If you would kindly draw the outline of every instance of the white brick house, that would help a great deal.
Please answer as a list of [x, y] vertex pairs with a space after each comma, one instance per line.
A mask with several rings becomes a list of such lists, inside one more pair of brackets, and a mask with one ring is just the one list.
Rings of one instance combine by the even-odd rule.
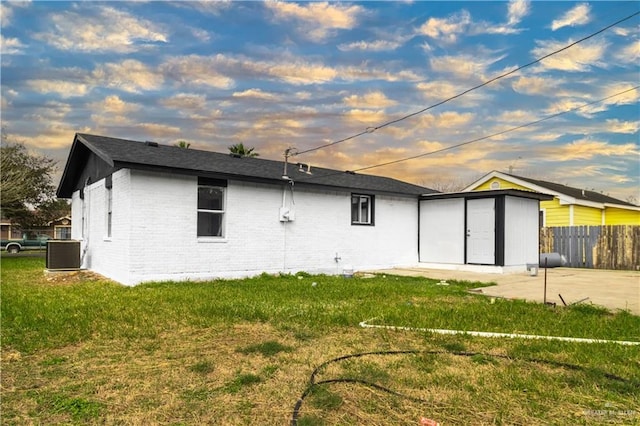
[[[441, 205], [428, 200], [433, 190], [388, 178], [320, 168], [308, 168], [282, 162], [253, 158], [238, 158], [225, 154], [84, 134], [76, 134], [58, 190], [58, 198], [72, 198], [72, 238], [81, 242], [81, 266], [128, 285], [149, 281], [245, 277], [262, 273], [299, 272], [338, 274], [346, 270], [378, 269], [443, 262], [465, 265], [471, 263], [464, 252], [467, 242], [463, 237], [467, 223], [467, 197], [484, 197], [480, 194], [453, 194], [457, 212], [437, 210]], [[537, 224], [526, 223], [527, 257], [506, 260], [524, 269], [525, 262], [537, 262]], [[504, 232], [498, 232], [488, 255], [479, 259], [490, 266], [505, 265]], [[452, 235], [461, 236], [448, 257], [429, 255], [450, 244], [433, 238], [448, 238]], [[509, 198], [529, 199], [533, 214], [537, 214], [539, 204], [534, 194], [509, 190]], [[507, 195], [494, 191], [486, 197], [502, 199]], [[505, 210], [494, 219], [505, 222]], [[439, 199], [448, 198], [448, 194], [437, 194]], [[506, 245], [512, 249], [513, 243], [507, 238]], [[516, 220], [515, 229], [523, 224]], [[444, 226], [449, 232], [437, 231]]]
[[432, 190], [391, 179], [313, 168], [311, 176], [290, 163], [287, 173], [291, 179], [282, 179], [284, 162], [252, 158], [236, 158], [229, 155], [83, 134], [76, 134], [58, 192], [59, 198], [72, 198], [73, 238], [81, 241], [82, 266], [128, 285], [155, 280], [177, 280], [251, 276], [262, 273], [292, 272], [341, 273], [346, 268], [355, 270], [415, 265], [418, 261], [418, 195]]

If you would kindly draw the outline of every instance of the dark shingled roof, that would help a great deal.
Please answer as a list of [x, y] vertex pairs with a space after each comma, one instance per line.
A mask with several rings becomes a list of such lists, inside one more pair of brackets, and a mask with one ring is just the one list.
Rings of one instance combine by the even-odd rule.
[[[284, 162], [250, 157], [237, 158], [228, 154], [150, 143], [86, 134], [77, 133], [58, 190], [58, 195], [63, 198], [69, 198], [85, 165], [87, 148], [114, 169], [126, 168], [154, 170], [221, 178], [276, 183], [283, 183]], [[310, 185], [331, 188], [416, 196], [421, 194], [438, 192], [431, 189], [385, 177], [348, 172], [316, 167], [312, 167], [310, 175], [299, 170], [298, 165], [289, 163], [287, 174], [297, 185]]]
[[634, 204], [611, 197], [598, 192], [580, 189], [567, 186], [555, 183], [523, 177], [505, 173], [505, 175], [525, 181], [535, 185], [549, 189], [551, 191], [567, 195], [576, 199], [595, 202], [637, 207]]

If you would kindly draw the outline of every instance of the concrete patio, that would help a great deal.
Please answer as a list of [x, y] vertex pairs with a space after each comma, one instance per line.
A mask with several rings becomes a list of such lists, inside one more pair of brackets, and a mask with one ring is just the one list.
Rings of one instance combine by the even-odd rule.
[[[546, 301], [562, 305], [560, 294], [567, 305], [578, 302], [603, 306], [613, 311], [618, 310], [627, 310], [636, 315], [640, 315], [640, 272], [566, 268], [550, 268], [546, 270], [547, 276]], [[494, 282], [496, 286], [477, 288], [478, 293], [488, 296], [533, 301], [543, 303], [544, 297], [545, 269], [539, 269], [537, 276], [532, 276], [528, 273], [506, 274], [477, 273], [464, 271], [415, 268], [396, 268], [374, 272], [408, 276], [421, 276], [441, 280], [455, 280], [476, 282]]]

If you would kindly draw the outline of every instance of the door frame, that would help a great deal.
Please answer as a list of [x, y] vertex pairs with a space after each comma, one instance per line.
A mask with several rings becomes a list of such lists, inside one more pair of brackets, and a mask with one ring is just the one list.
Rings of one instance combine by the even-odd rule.
[[[483, 197], [465, 198], [464, 209], [464, 227], [465, 225], [464, 234], [464, 264], [481, 265], [504, 266], [504, 256], [505, 216], [505, 196], [490, 196], [488, 197]], [[493, 197], [495, 210], [494, 219], [494, 262], [486, 264], [476, 263], [470, 263], [468, 259], [468, 237], [466, 237], [468, 228], [469, 209], [468, 204], [470, 200], [484, 199]]]

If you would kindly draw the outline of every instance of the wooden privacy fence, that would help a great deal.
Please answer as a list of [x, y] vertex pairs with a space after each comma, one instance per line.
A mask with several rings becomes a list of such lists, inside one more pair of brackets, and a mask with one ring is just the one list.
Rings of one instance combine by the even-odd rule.
[[547, 253], [558, 252], [567, 259], [567, 267], [622, 270], [640, 270], [640, 226], [623, 225], [607, 226], [584, 226], [550, 227], [540, 228], [540, 253]]

